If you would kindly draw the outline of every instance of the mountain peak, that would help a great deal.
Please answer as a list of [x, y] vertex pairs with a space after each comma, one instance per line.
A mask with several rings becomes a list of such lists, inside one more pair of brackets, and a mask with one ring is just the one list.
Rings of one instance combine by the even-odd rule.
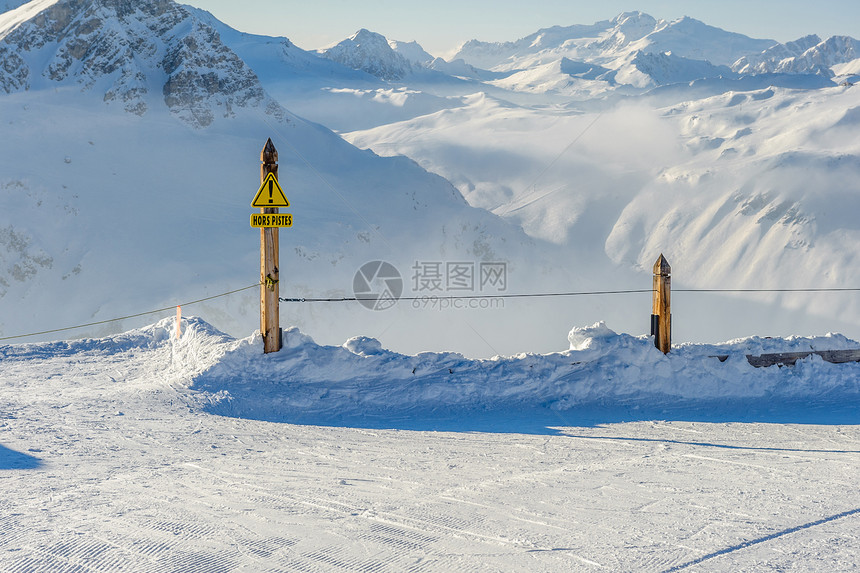
[[385, 80], [399, 80], [406, 76], [411, 70], [411, 66], [405, 57], [393, 50], [388, 41], [383, 35], [362, 28], [350, 37], [334, 46], [320, 52], [322, 56], [351, 68], [363, 71]]
[[361, 28], [348, 39], [356, 43], [365, 42], [387, 42], [386, 38], [381, 34], [369, 30], [365, 28]]
[[652, 26], [656, 25], [657, 20], [648, 14], [640, 11], [633, 11], [631, 12], [622, 12], [610, 21], [612, 24], [620, 26], [631, 24], [637, 24], [644, 23]]
[[0, 88], [7, 92], [51, 88], [58, 83], [81, 85], [83, 90], [101, 92], [105, 104], [119, 103], [127, 112], [142, 115], [161, 99], [171, 113], [191, 126], [206, 127], [218, 116], [231, 117], [237, 107], [262, 106], [267, 98], [255, 74], [221, 41], [217, 31], [173, 0], [102, 0], [95, 2], [80, 0], [36, 0], [29, 5], [44, 4], [45, 9], [32, 14], [0, 40]]

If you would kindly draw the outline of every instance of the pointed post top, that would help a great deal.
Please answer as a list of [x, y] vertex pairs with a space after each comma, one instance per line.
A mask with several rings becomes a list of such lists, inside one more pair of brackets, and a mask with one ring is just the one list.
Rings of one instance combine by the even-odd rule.
[[261, 162], [265, 164], [276, 164], [278, 161], [278, 153], [273, 144], [271, 138], [268, 138], [266, 143], [261, 153]]
[[671, 268], [668, 262], [665, 258], [662, 253], [661, 253], [658, 259], [654, 264], [653, 271], [654, 275], [665, 276], [671, 276]]

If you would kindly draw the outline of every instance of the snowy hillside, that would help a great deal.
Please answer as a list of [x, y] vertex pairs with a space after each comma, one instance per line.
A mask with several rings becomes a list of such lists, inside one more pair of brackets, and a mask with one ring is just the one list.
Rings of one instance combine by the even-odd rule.
[[[648, 273], [658, 253], [664, 253], [671, 261], [678, 283], [699, 288], [847, 288], [859, 286], [855, 225], [842, 215], [858, 208], [856, 143], [850, 134], [860, 96], [852, 87], [800, 90], [772, 88], [724, 94], [698, 101], [676, 103], [667, 95], [584, 113], [552, 113], [513, 106], [488, 97], [475, 97], [466, 107], [347, 136], [352, 142], [388, 154], [403, 153], [455, 183], [469, 202], [520, 223], [530, 235], [565, 245], [576, 259], [587, 266], [604, 254], [620, 265]], [[757, 296], [758, 299], [830, 318], [834, 329], [851, 328], [860, 317], [860, 311], [850, 294]], [[742, 311], [731, 319], [745, 324]], [[723, 321], [718, 319], [707, 324], [708, 330]], [[473, 150], [469, 155], [456, 150], [462, 147]], [[682, 90], [670, 96], [684, 97]]]

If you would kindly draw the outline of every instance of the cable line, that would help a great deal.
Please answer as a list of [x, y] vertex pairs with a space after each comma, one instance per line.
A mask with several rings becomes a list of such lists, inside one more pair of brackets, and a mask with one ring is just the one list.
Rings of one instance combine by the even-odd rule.
[[[541, 293], [509, 294], [459, 295], [428, 295], [405, 297], [400, 297], [396, 300], [408, 301], [435, 300], [460, 300], [494, 298], [496, 299], [552, 297], [569, 296], [606, 295], [645, 293], [651, 293], [653, 289], [635, 289], [631, 290], [601, 291], [583, 292]], [[308, 297], [280, 298], [281, 302], [338, 302], [375, 301], [378, 297], [355, 297], [323, 298]]]
[[[461, 300], [493, 298], [498, 299], [529, 298], [542, 298], [580, 296], [593, 296], [654, 293], [654, 289], [630, 289], [626, 290], [586, 291], [543, 293], [497, 294], [463, 295], [429, 295], [400, 297], [396, 300], [409, 301], [436, 300]], [[776, 293], [829, 292], [860, 292], [860, 288], [797, 288], [795, 289], [673, 289], [672, 293]], [[376, 301], [378, 297], [302, 297], [280, 298], [281, 302], [295, 303]]]
[[[582, 291], [537, 293], [498, 294], [462, 295], [429, 295], [402, 297], [396, 299], [404, 301], [455, 300], [486, 299], [547, 298], [581, 296], [597, 296], [653, 293], [654, 289], [628, 289], [624, 290]], [[171, 306], [114, 318], [66, 327], [4, 337], [0, 337], [0, 341], [4, 341], [66, 331], [114, 322], [173, 310], [177, 306], [189, 306], [258, 287], [260, 282], [245, 287]], [[758, 289], [673, 289], [673, 293], [805, 293], [828, 292], [860, 292], [860, 288], [836, 288]], [[279, 301], [290, 303], [336, 303], [343, 302], [376, 301], [379, 297], [365, 297], [353, 296], [349, 297], [281, 297]]]
[[100, 325], [123, 320], [174, 310], [178, 306], [188, 306], [225, 296], [253, 288], [258, 287], [259, 283], [249, 286], [219, 294], [167, 307], [115, 318], [67, 327], [5, 337], [0, 337], [0, 341], [22, 338], [65, 331], [92, 326]]
[[782, 293], [805, 292], [855, 292], [860, 291], [860, 288], [796, 288], [794, 289], [672, 289], [672, 292], [699, 293]]

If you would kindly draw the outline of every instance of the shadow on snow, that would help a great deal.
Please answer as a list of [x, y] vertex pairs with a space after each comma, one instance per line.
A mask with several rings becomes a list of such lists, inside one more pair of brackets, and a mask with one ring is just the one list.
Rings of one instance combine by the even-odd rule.
[[34, 456], [9, 449], [4, 446], [0, 445], [0, 470], [15, 470], [38, 469], [42, 464], [42, 460]]
[[[273, 404], [264, 405], [249, 398], [245, 405], [239, 396], [229, 404], [209, 405], [203, 409], [215, 415], [289, 424], [364, 429], [385, 429], [415, 431], [505, 433], [543, 435], [572, 435], [570, 430], [626, 422], [663, 421], [714, 423], [749, 423], [823, 425], [860, 425], [860, 405], [842, 402], [784, 402], [775, 404], [765, 400], [745, 400], [637, 405], [633, 404], [586, 404], [562, 410], [545, 407], [512, 407], [496, 409], [441, 409], [404, 412], [374, 412], [300, 411], [294, 408], [283, 411]], [[717, 444], [696, 444], [689, 442], [693, 445], [724, 447]], [[638, 440], [633, 437], [619, 439]]]

